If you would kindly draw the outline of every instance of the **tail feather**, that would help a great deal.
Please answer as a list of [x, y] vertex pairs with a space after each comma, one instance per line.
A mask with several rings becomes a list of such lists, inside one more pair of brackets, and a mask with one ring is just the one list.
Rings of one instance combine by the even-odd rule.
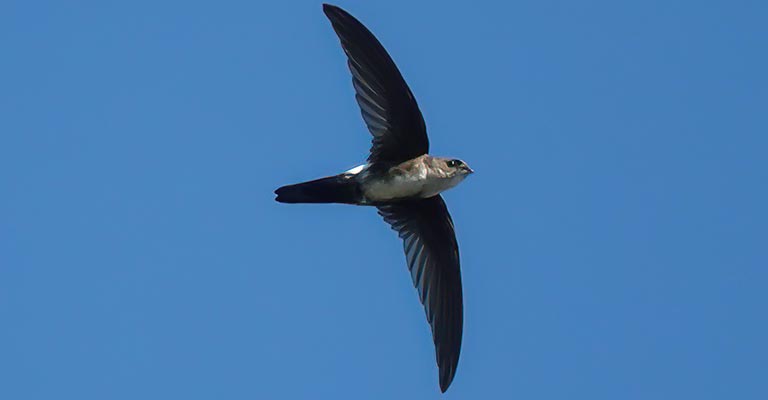
[[276, 201], [284, 203], [334, 203], [357, 204], [361, 201], [361, 192], [357, 183], [350, 174], [341, 174], [334, 176], [328, 177], [306, 182], [289, 185], [278, 188], [275, 192], [277, 195]]

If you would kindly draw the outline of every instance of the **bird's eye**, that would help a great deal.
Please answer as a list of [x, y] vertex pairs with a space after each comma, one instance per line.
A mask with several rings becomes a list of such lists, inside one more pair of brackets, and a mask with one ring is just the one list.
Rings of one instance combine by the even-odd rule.
[[453, 159], [455, 160], [451, 160], [447, 161], [447, 165], [452, 168], [462, 165], [462, 162], [459, 160]]

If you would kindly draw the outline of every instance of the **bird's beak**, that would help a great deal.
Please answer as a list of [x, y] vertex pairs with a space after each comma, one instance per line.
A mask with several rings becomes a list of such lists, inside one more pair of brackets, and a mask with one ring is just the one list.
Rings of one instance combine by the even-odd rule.
[[465, 166], [465, 168], [468, 174], [473, 174], [474, 172], [475, 171], [468, 166]]

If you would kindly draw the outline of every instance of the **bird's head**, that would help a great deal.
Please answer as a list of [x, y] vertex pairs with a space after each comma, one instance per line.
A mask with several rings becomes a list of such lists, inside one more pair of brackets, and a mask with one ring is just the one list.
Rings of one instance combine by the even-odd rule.
[[461, 160], [457, 159], [445, 159], [445, 165], [446, 169], [451, 177], [459, 176], [463, 178], [473, 173], [474, 172], [466, 163]]

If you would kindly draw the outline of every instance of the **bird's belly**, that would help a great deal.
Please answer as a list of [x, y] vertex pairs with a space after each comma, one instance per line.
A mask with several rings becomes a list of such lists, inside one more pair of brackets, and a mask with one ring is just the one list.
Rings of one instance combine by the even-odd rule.
[[418, 197], [424, 186], [424, 182], [419, 180], [409, 179], [398, 177], [391, 179], [371, 182], [364, 186], [364, 194], [366, 198], [372, 201], [384, 201], [408, 198]]
[[434, 196], [458, 184], [452, 179], [427, 178], [415, 179], [404, 177], [395, 177], [391, 179], [371, 182], [364, 185], [363, 193], [368, 200], [376, 202], [381, 201], [386, 201], [410, 198], [426, 198]]

